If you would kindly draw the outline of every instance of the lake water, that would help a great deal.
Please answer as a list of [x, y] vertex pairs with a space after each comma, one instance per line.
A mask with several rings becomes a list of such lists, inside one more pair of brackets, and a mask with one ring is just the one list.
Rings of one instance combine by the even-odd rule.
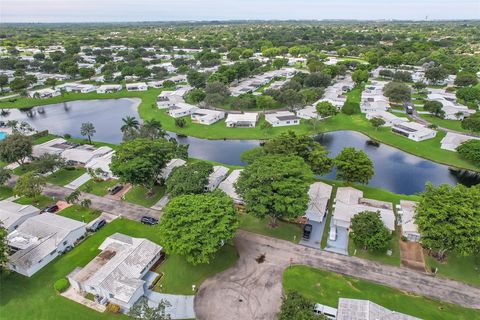
[[[368, 154], [375, 166], [375, 175], [371, 180], [369, 185], [386, 189], [396, 193], [412, 194], [423, 191], [425, 183], [430, 181], [436, 185], [444, 183], [453, 184], [459, 182], [469, 185], [480, 182], [479, 177], [466, 174], [460, 174], [450, 171], [448, 167], [404, 152], [384, 144], [377, 147], [367, 144], [368, 138], [362, 134], [352, 131], [338, 131], [320, 135], [316, 139], [330, 151], [330, 156], [336, 156], [344, 147], [353, 147], [364, 150]], [[121, 119], [127, 116], [133, 116], [140, 120], [136, 109], [139, 103], [139, 99], [124, 99], [94, 100], [76, 101], [31, 108], [27, 110], [10, 110], [8, 115], [4, 114], [1, 120], [5, 121], [11, 119], [22, 121], [27, 121], [38, 130], [48, 130], [52, 133], [60, 135], [68, 133], [75, 137], [80, 137], [80, 127], [83, 122], [92, 122], [96, 129], [93, 140], [114, 143], [120, 143], [122, 139], [122, 134], [120, 130], [122, 123]], [[182, 144], [190, 144], [189, 153], [191, 157], [228, 164], [243, 164], [240, 159], [241, 153], [260, 144], [258, 140], [209, 140], [190, 137], [178, 136], [174, 133], [168, 133]], [[332, 172], [326, 178], [334, 178], [336, 173]]]

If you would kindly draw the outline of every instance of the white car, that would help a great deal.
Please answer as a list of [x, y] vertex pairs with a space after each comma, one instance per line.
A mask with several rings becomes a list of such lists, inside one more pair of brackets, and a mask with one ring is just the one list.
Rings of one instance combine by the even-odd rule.
[[337, 235], [337, 231], [336, 226], [332, 226], [330, 229], [329, 236], [329, 240], [334, 241], [336, 240]]

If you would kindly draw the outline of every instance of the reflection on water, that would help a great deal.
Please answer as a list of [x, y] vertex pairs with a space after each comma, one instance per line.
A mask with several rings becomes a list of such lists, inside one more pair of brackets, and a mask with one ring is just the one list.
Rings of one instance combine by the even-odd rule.
[[[375, 166], [375, 174], [368, 185], [386, 189], [396, 193], [412, 194], [423, 191], [425, 183], [429, 181], [436, 185], [443, 183], [453, 184], [459, 182], [469, 185], [480, 183], [480, 177], [467, 171], [452, 171], [446, 166], [414, 156], [384, 144], [377, 146], [368, 143], [368, 137], [353, 131], [338, 131], [320, 135], [314, 138], [330, 151], [330, 156], [335, 157], [344, 147], [352, 147], [363, 150], [368, 154]], [[139, 99], [118, 99], [76, 101], [18, 110], [7, 110], [0, 112], [1, 120], [25, 120], [38, 130], [48, 130], [52, 133], [60, 135], [68, 133], [75, 137], [80, 137], [80, 127], [83, 122], [92, 122], [96, 129], [94, 140], [120, 144], [122, 136], [120, 129], [122, 123], [121, 119], [127, 116], [139, 117], [136, 109], [139, 103]], [[182, 136], [178, 136], [174, 133], [168, 133], [182, 144], [190, 144], [189, 153], [192, 157], [235, 165], [242, 165], [240, 158], [241, 153], [261, 144], [259, 140], [208, 140]], [[325, 176], [329, 178], [335, 178], [335, 171]]]

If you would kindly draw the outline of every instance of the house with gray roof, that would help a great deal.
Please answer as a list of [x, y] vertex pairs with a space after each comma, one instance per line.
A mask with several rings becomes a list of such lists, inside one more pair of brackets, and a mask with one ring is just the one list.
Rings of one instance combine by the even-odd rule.
[[75, 220], [54, 214], [48, 213], [44, 213], [29, 218], [16, 229], [7, 236], [7, 242], [13, 254], [9, 258], [8, 266], [12, 270], [29, 277], [33, 275], [60, 254], [74, 247], [78, 240], [83, 237], [86, 232], [86, 224]]
[[235, 184], [238, 180], [243, 169], [235, 169], [237, 170], [233, 170], [227, 178], [219, 184], [218, 188], [224, 192], [237, 204], [243, 204], [244, 202], [242, 198], [237, 193], [235, 188]]
[[307, 209], [304, 216], [310, 221], [315, 221], [321, 223], [327, 212], [328, 206], [332, 191], [332, 186], [322, 182], [316, 182], [310, 185], [308, 193], [309, 197], [309, 201]]
[[40, 213], [39, 209], [33, 206], [29, 205], [24, 205], [20, 204], [10, 201], [5, 200], [0, 202], [0, 220], [3, 226], [7, 231], [7, 233], [10, 233], [16, 229], [25, 221], [30, 218]]
[[229, 169], [223, 166], [213, 166], [213, 172], [209, 175], [208, 179], [208, 183], [206, 187], [205, 186], [206, 191], [212, 191], [216, 189], [219, 185], [225, 178], [227, 175], [229, 171]]
[[70, 273], [67, 277], [73, 289], [81, 294], [93, 294], [97, 303], [104, 304], [111, 303], [119, 305], [124, 312], [128, 311], [145, 293], [145, 276], [151, 267], [160, 259], [161, 255], [162, 247], [146, 239], [140, 238], [134, 238], [120, 233], [116, 233], [105, 239], [105, 240], [100, 246], [101, 253], [92, 260], [83, 268], [78, 267]]
[[420, 320], [419, 318], [413, 317], [405, 314], [390, 310], [372, 302], [368, 300], [350, 299], [344, 298], [340, 298], [338, 304], [336, 320]]

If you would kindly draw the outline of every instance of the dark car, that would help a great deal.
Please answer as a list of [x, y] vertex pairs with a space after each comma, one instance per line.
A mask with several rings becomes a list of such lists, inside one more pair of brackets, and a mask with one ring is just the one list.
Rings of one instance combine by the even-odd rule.
[[113, 195], [117, 193], [123, 189], [123, 186], [121, 185], [116, 185], [114, 186], [109, 188], [108, 191], [110, 195]]
[[104, 219], [100, 219], [96, 221], [90, 226], [88, 227], [89, 231], [94, 232], [98, 231], [100, 229], [105, 225], [106, 225], [106, 220]]
[[154, 225], [158, 223], [158, 219], [151, 217], [147, 216], [143, 216], [141, 219], [141, 223], [150, 225]]
[[303, 239], [305, 240], [309, 240], [310, 238], [311, 233], [313, 228], [311, 224], [306, 224], [305, 226], [304, 224], [303, 233]]
[[47, 207], [41, 211], [44, 213], [53, 213], [57, 211], [58, 211], [59, 208], [58, 205], [52, 205], [48, 207]]

